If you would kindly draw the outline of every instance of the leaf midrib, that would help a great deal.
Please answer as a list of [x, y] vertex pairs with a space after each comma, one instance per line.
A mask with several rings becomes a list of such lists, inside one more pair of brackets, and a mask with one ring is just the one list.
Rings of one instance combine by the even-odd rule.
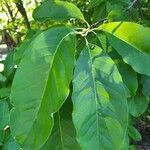
[[[94, 97], [96, 108], [96, 113], [95, 111], [97, 118], [98, 118], [99, 118], [98, 111], [98, 106], [97, 108], [98, 104], [97, 99], [96, 89], [96, 85], [94, 81], [93, 65], [92, 64], [92, 57], [90, 51], [90, 49], [88, 41], [86, 41], [86, 44], [88, 51], [90, 59], [91, 71], [93, 85], [94, 91]], [[99, 119], [97, 119], [97, 134], [98, 138], [97, 136], [99, 143], [98, 145], [99, 147], [98, 149], [100, 149], [100, 139], [100, 137], [99, 139], [100, 135], [99, 132], [100, 134], [99, 127], [99, 123], [100, 125], [99, 120]]]

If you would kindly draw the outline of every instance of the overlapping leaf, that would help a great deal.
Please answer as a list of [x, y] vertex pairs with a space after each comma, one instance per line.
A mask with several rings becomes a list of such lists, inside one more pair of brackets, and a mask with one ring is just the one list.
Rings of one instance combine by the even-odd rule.
[[80, 150], [80, 148], [76, 140], [75, 135], [75, 130], [72, 121], [72, 116], [71, 118], [72, 112], [72, 106], [71, 99], [69, 98], [58, 112], [55, 114], [54, 119], [55, 117], [54, 127], [51, 134], [49, 138], [45, 144], [41, 149], [42, 150], [46, 150], [50, 149], [57, 150]]
[[0, 100], [0, 130], [4, 130], [2, 129], [5, 128], [8, 124], [9, 126], [9, 116], [10, 112], [9, 111], [9, 107], [7, 101], [3, 100]]
[[150, 76], [143, 75], [141, 78], [141, 82], [143, 87], [143, 94], [147, 96], [150, 96]]
[[150, 41], [149, 43], [150, 35], [150, 29], [142, 26], [135, 23], [127, 22], [116, 22], [112, 23], [108, 23], [102, 25], [98, 28], [104, 30], [106, 33], [110, 43], [122, 57], [124, 61], [128, 64], [132, 66], [133, 69], [139, 73], [147, 75], [150, 75], [150, 68], [149, 70], [150, 62]]
[[130, 114], [135, 117], [139, 117], [141, 114], [145, 112], [148, 106], [149, 102], [149, 101], [148, 97], [145, 96], [141, 94], [137, 94], [137, 95], [129, 99], [128, 98], [129, 112]]
[[11, 87], [6, 87], [8, 88], [0, 88], [0, 98], [2, 98], [9, 97], [11, 89], [9, 88]]
[[142, 139], [142, 138], [139, 132], [134, 126], [130, 125], [129, 125], [128, 129], [129, 131], [129, 135], [133, 140], [137, 141], [141, 141]]
[[116, 61], [117, 66], [120, 73], [122, 77], [124, 83], [128, 89], [129, 91], [129, 95], [131, 96], [135, 96], [138, 88], [138, 84], [137, 73], [129, 66], [123, 62], [118, 60], [119, 61]]
[[0, 73], [0, 80], [1, 82], [5, 82], [7, 79], [4, 75]]
[[11, 129], [13, 137], [21, 144], [24, 149], [37, 149], [41, 147], [46, 141], [50, 134], [51, 130], [53, 126], [53, 113], [57, 111], [62, 105], [69, 93], [69, 84], [71, 80], [72, 76], [73, 69], [75, 61], [75, 36], [70, 28], [64, 27], [52, 27], [37, 36], [30, 44], [27, 50], [26, 50], [17, 70], [12, 86], [11, 97], [12, 103], [14, 107], [11, 112]]
[[39, 7], [37, 7], [33, 13], [33, 18], [38, 21], [42, 22], [47, 20], [58, 21], [63, 21], [68, 19], [75, 18], [79, 19], [84, 20], [84, 17], [81, 12], [74, 4], [67, 2], [56, 0], [48, 0], [44, 2], [43, 1], [43, 5], [42, 3]]
[[73, 84], [73, 104], [74, 108], [73, 113], [73, 120], [77, 133], [77, 139], [82, 149], [89, 150], [93, 149], [98, 150], [102, 149], [105, 150], [111, 149], [112, 150], [118, 150], [122, 148], [126, 149], [126, 133], [128, 121], [128, 115], [126, 98], [127, 98], [123, 83], [120, 75], [115, 64], [110, 57], [97, 46], [92, 46], [87, 45], [81, 54], [77, 62], [74, 75]]

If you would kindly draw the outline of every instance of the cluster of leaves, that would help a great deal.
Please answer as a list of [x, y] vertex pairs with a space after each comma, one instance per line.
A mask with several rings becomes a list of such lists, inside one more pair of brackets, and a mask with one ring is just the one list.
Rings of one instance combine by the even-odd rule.
[[130, 144], [130, 140], [141, 141], [141, 135], [133, 125], [133, 119], [138, 117], [145, 112], [149, 104], [150, 88], [150, 41], [150, 29], [139, 24], [128, 21], [132, 20], [139, 22], [135, 16], [134, 20], [130, 14], [137, 10], [130, 7], [135, 4], [129, 0], [92, 0], [89, 2], [80, 1], [76, 2], [77, 6], [70, 2], [55, 0], [46, 0], [33, 11], [33, 18], [37, 21], [43, 23], [48, 21], [55, 22], [54, 25], [44, 30], [38, 30], [30, 32], [25, 39], [14, 51], [9, 54], [4, 63], [4, 70], [0, 75], [0, 144], [3, 149], [12, 149], [17, 150], [22, 148], [26, 150], [35, 149], [45, 150], [52, 149], [68, 149], [79, 150], [77, 149], [89, 150], [93, 149], [98, 150], [110, 150], [135, 149], [135, 146]]

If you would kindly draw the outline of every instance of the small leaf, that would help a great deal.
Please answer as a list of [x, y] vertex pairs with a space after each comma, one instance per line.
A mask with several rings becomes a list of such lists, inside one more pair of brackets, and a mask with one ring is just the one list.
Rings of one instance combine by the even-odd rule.
[[104, 2], [106, 0], [90, 0], [90, 7], [92, 8], [97, 6]]
[[133, 140], [137, 141], [141, 141], [142, 139], [141, 135], [137, 129], [133, 126], [129, 125], [128, 129], [129, 135]]
[[76, 18], [79, 19], [84, 20], [84, 17], [80, 10], [73, 4], [65, 1], [64, 3], [64, 1], [54, 0], [48, 0], [44, 2], [41, 5], [35, 9], [33, 13], [33, 18], [38, 21], [43, 22], [47, 20], [58, 21], [62, 21], [67, 20], [72, 18]]
[[117, 68], [115, 64], [109, 56], [97, 46], [89, 44], [87, 44], [80, 55], [75, 70], [73, 81], [73, 97], [72, 95], [74, 111], [73, 112], [73, 122], [75, 126], [77, 134], [77, 139], [82, 149], [87, 150], [91, 150], [108, 149], [115, 150], [119, 148], [123, 148], [126, 149], [125, 145], [128, 120], [127, 101], [126, 99], [127, 97], [121, 77]]
[[101, 3], [101, 4], [94, 8], [93, 15], [92, 14], [93, 22], [95, 22], [99, 21], [99, 20], [104, 18], [107, 17], [106, 4], [107, 3]]
[[1, 88], [0, 91], [0, 98], [9, 97], [11, 89], [9, 87], [7, 88]]
[[4, 144], [2, 143], [4, 139], [4, 134], [5, 136], [4, 130], [0, 130], [0, 147]]
[[72, 76], [75, 61], [75, 57], [76, 39], [72, 29], [65, 27], [53, 27], [45, 31], [40, 34], [33, 40], [28, 48], [25, 52], [23, 57], [20, 63], [14, 78], [11, 91], [11, 100], [14, 107], [11, 111], [11, 131], [13, 136], [21, 146], [25, 149], [37, 149], [41, 147], [45, 143], [51, 132], [53, 125], [53, 113], [59, 110], [62, 105], [66, 99], [69, 93], [69, 86]]
[[129, 111], [130, 114], [135, 117], [139, 117], [142, 113], [144, 113], [148, 106], [149, 102], [149, 101], [148, 97], [147, 97], [143, 95], [137, 94], [139, 95], [137, 95], [132, 98], [128, 99]]
[[150, 68], [149, 70], [150, 62], [150, 44], [149, 40], [150, 36], [150, 29], [142, 26], [135, 23], [127, 22], [112, 22], [114, 23], [109, 23], [101, 25], [99, 28], [105, 31], [110, 43], [115, 49], [122, 57], [125, 62], [130, 65], [133, 69], [139, 73], [147, 75], [150, 75]]
[[143, 75], [141, 78], [141, 82], [143, 86], [143, 94], [146, 96], [150, 96], [150, 76]]
[[136, 145], [130, 145], [129, 148], [129, 150], [139, 150]]
[[7, 79], [4, 75], [0, 73], [0, 80], [1, 82], [5, 82]]
[[16, 142], [13, 138], [12, 136], [9, 136], [5, 144], [4, 145], [4, 150], [21, 150], [21, 148]]
[[135, 96], [136, 94], [136, 92], [138, 88], [138, 84], [137, 73], [129, 66], [122, 61], [117, 61], [116, 63], [119, 71], [122, 77], [124, 83], [127, 87], [131, 96]]
[[8, 124], [9, 126], [9, 116], [10, 112], [9, 111], [9, 107], [7, 102], [3, 100], [0, 100], [0, 130], [4, 129]]

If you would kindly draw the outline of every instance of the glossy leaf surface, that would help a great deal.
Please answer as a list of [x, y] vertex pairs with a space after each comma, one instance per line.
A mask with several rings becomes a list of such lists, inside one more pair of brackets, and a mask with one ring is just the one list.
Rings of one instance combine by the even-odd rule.
[[38, 21], [42, 22], [47, 20], [58, 21], [62, 21], [67, 20], [72, 18], [76, 18], [79, 19], [84, 20], [84, 18], [80, 10], [73, 4], [65, 1], [64, 3], [64, 1], [54, 0], [48, 0], [44, 2], [40, 6], [36, 8], [33, 14], [33, 18]]
[[15, 76], [12, 87], [11, 96], [11, 100], [14, 107], [11, 112], [11, 128], [12, 134], [15, 138], [22, 146], [25, 149], [36, 149], [41, 147], [45, 143], [51, 132], [53, 125], [53, 113], [59, 110], [62, 105], [66, 99], [69, 93], [69, 84], [71, 80], [72, 76], [73, 69], [75, 61], [75, 46], [76, 40], [72, 30], [66, 27], [54, 27], [45, 31], [37, 36], [30, 44], [27, 50], [25, 51], [24, 56], [20, 63]]
[[110, 43], [115, 49], [122, 57], [125, 62], [130, 65], [131, 65], [132, 68], [139, 73], [147, 75], [150, 75], [150, 68], [149, 70], [150, 62], [150, 41], [149, 43], [150, 35], [150, 29], [142, 26], [138, 24], [129, 22], [115, 22], [113, 23], [109, 23], [101, 25], [99, 28], [105, 31]]

